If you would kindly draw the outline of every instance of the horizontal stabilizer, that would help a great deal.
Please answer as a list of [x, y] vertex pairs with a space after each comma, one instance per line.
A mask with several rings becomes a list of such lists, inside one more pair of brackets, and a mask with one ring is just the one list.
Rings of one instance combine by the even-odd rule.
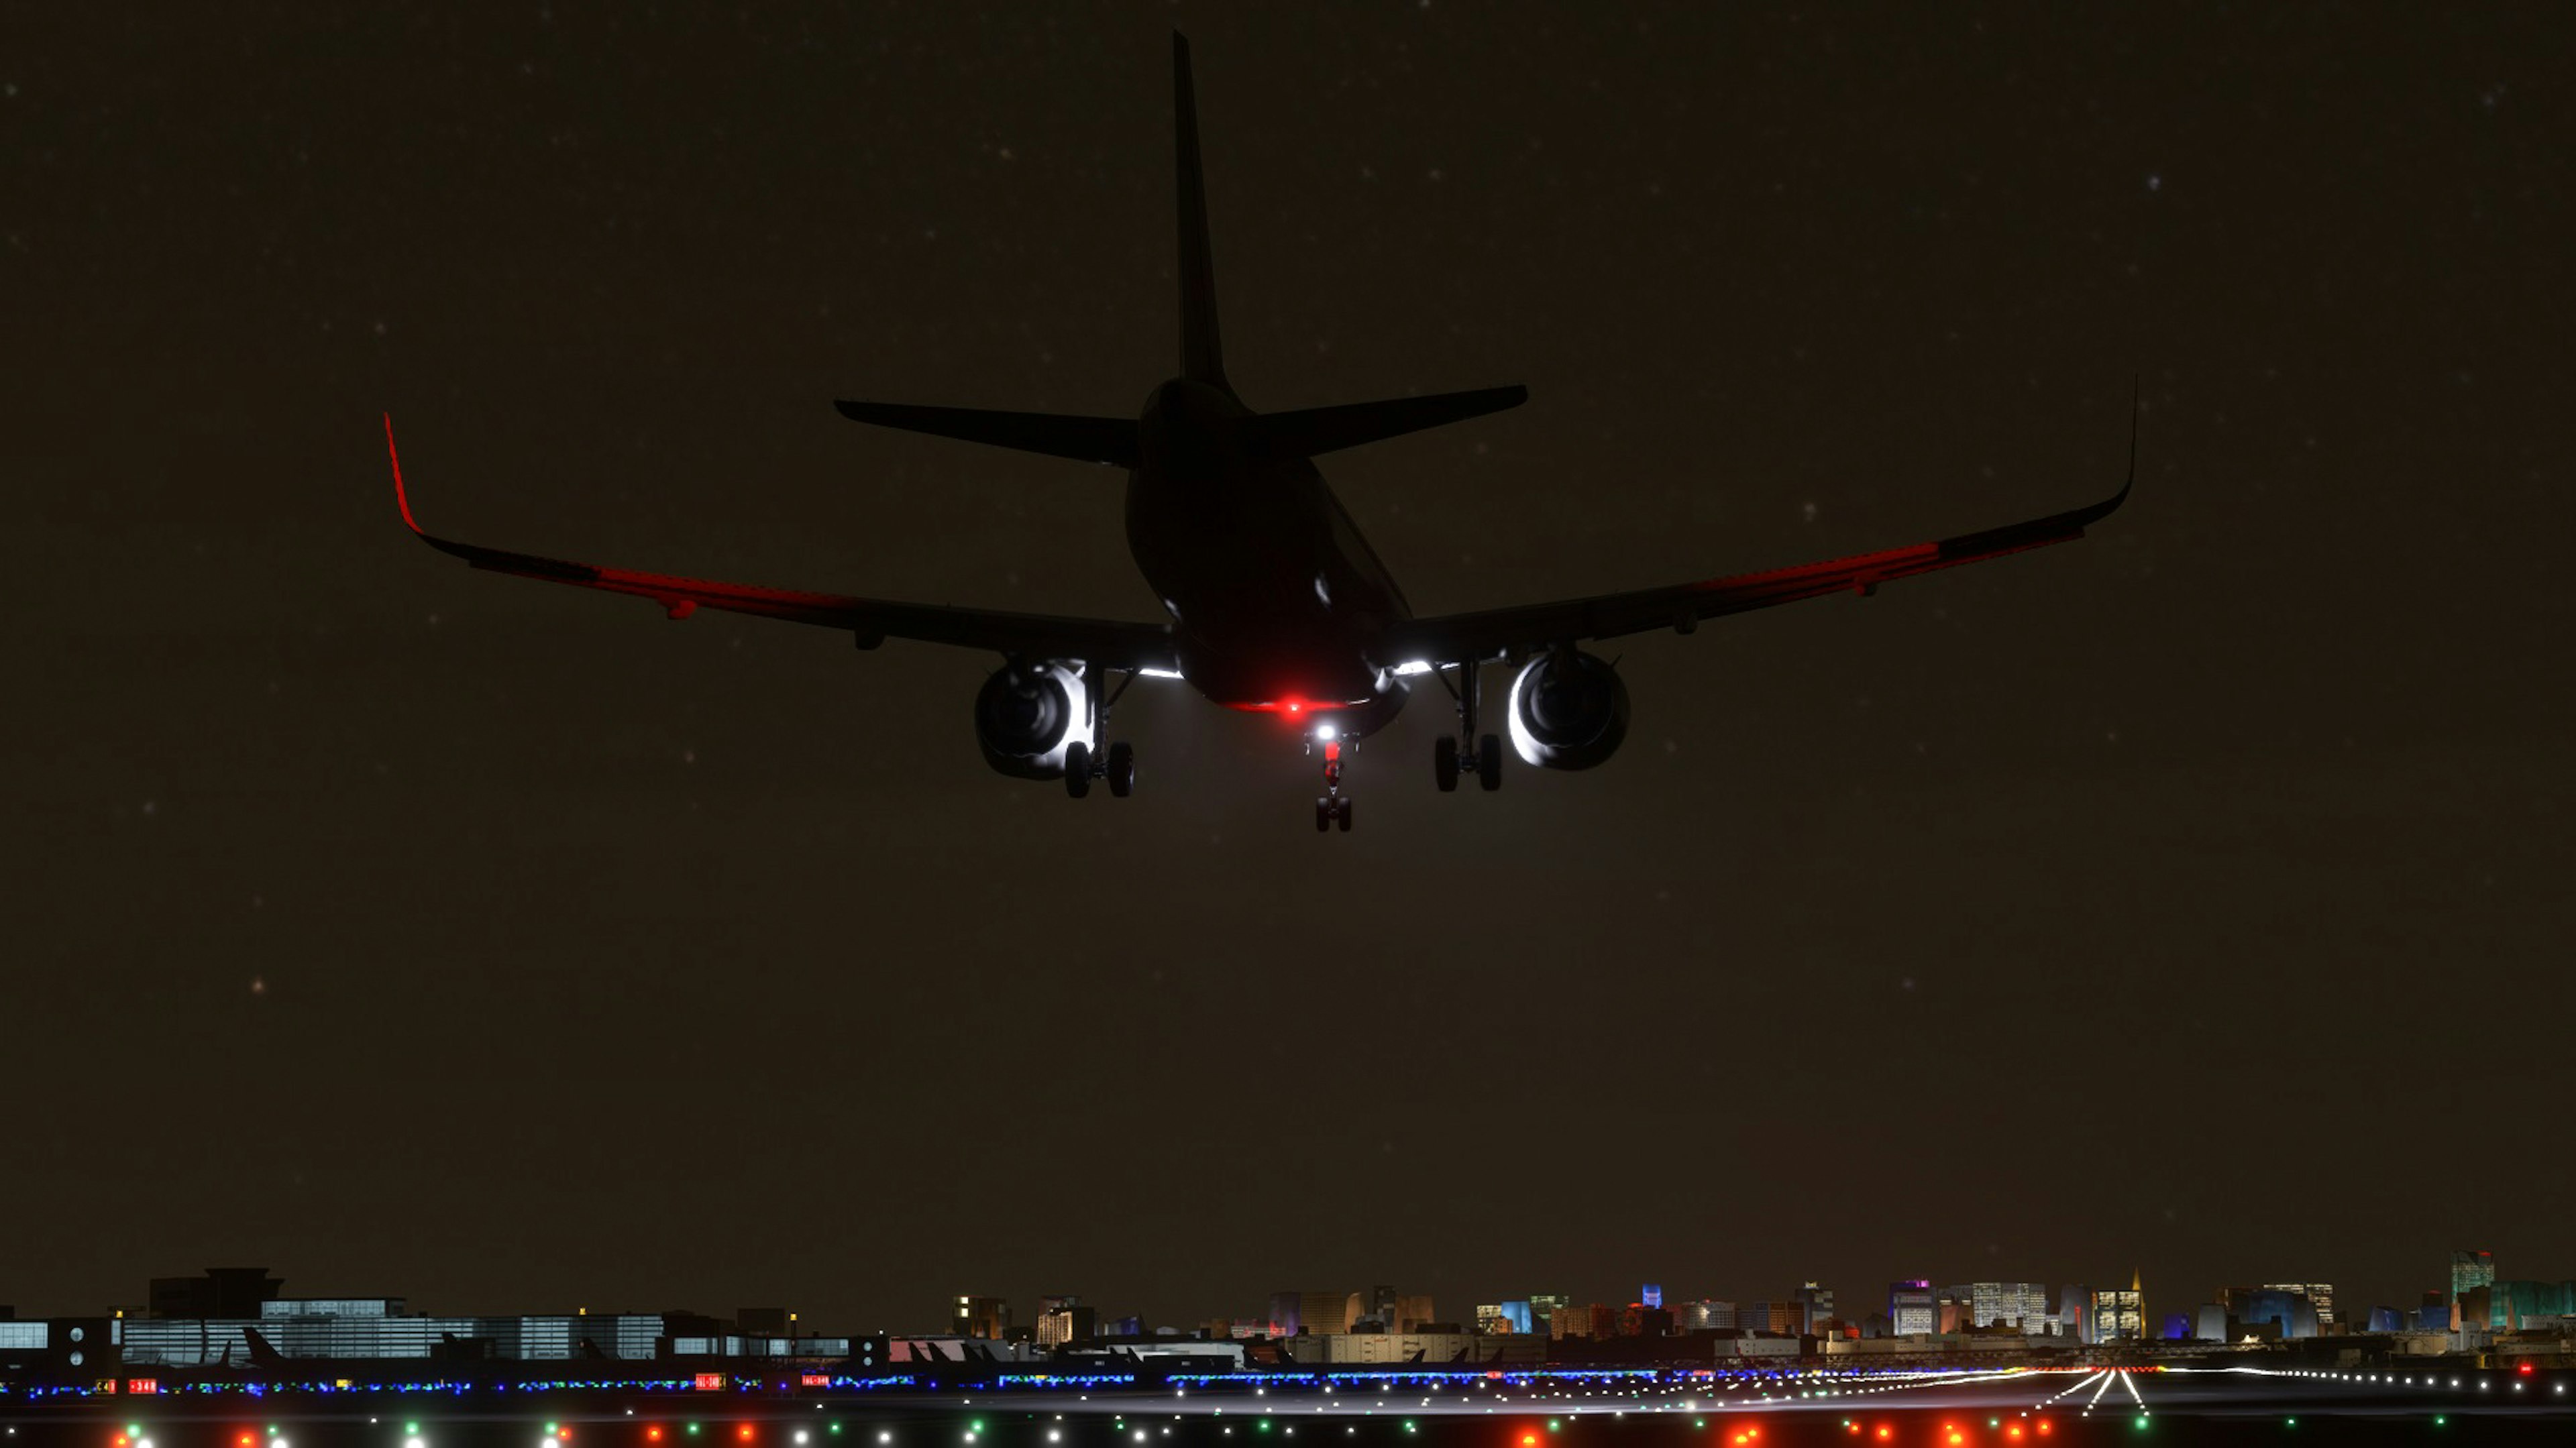
[[843, 415], [855, 421], [1064, 458], [1130, 468], [1138, 466], [1137, 423], [1128, 419], [1061, 415], [839, 400], [834, 404]]
[[1451, 423], [1517, 406], [1527, 399], [1527, 388], [1516, 385], [1447, 394], [1350, 404], [1263, 415], [1247, 422], [1258, 450], [1274, 457], [1309, 457]]

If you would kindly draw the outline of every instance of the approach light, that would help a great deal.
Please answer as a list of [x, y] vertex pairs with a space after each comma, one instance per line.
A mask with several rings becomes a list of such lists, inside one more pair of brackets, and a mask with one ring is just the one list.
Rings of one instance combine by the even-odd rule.
[[417, 1436], [411, 1436], [406, 1439], [404, 1448], [426, 1448], [425, 1440]]

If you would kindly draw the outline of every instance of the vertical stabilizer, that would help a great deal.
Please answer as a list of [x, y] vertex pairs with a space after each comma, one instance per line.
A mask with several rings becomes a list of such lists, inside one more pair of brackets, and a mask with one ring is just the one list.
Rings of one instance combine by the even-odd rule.
[[1206, 209], [1188, 44], [1185, 36], [1174, 31], [1174, 60], [1182, 377], [1226, 387], [1222, 365]]

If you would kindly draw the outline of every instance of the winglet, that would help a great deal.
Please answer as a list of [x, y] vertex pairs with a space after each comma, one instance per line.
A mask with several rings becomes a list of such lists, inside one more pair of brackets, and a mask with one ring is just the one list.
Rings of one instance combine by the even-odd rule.
[[384, 413], [384, 423], [398, 509], [405, 524], [416, 535], [425, 539], [429, 536], [415, 521], [408, 506], [407, 495], [400, 468], [389, 411]]

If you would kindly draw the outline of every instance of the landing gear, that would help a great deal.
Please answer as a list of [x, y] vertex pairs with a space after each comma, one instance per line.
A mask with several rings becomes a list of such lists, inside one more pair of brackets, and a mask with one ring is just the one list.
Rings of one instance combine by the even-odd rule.
[[[1125, 799], [1133, 793], [1135, 778], [1135, 752], [1132, 745], [1124, 741], [1111, 742], [1104, 753], [1096, 753], [1087, 743], [1077, 742], [1067, 746], [1064, 758], [1064, 781], [1069, 798], [1086, 798], [1094, 779], [1105, 779], [1112, 796]], [[1103, 729], [1109, 717], [1109, 707], [1136, 675], [1130, 672], [1117, 693], [1103, 699], [1103, 669], [1085, 668], [1086, 702], [1095, 734]]]
[[1458, 665], [1459, 682], [1452, 692], [1456, 696], [1461, 728], [1458, 736], [1443, 736], [1434, 742], [1435, 783], [1441, 792], [1455, 792], [1462, 771], [1473, 772], [1481, 789], [1490, 792], [1501, 788], [1503, 755], [1500, 739], [1492, 733], [1477, 735], [1480, 701], [1479, 678], [1481, 667], [1476, 661]]
[[[1310, 753], [1320, 744], [1324, 759], [1323, 769], [1325, 793], [1316, 799], [1316, 828], [1319, 833], [1334, 828], [1346, 833], [1352, 828], [1351, 799], [1340, 790], [1345, 742], [1339, 738], [1335, 726], [1329, 723], [1317, 724], [1308, 737], [1308, 748]], [[1356, 741], [1347, 746], [1356, 750]]]

